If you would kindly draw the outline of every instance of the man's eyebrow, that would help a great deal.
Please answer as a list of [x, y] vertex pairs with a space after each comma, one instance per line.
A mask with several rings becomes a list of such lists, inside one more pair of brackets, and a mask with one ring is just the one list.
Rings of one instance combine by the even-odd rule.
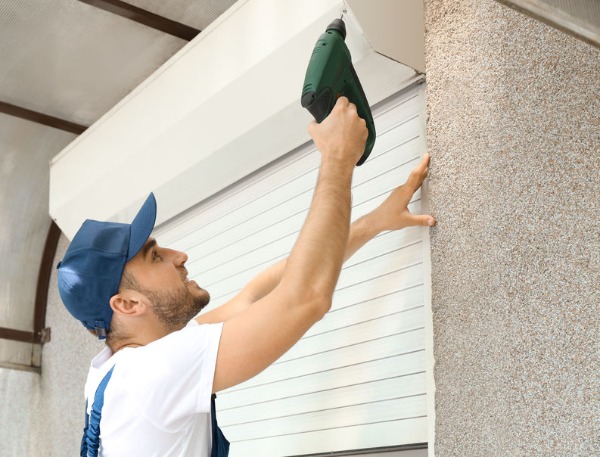
[[146, 258], [147, 255], [150, 250], [158, 244], [154, 238], [150, 238], [143, 247], [142, 250], [142, 254], [143, 258]]

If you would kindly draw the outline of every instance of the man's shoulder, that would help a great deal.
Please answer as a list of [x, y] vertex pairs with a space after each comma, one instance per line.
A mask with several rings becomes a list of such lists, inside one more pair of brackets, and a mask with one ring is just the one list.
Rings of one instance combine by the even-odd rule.
[[86, 397], [92, 395], [106, 373], [114, 366], [114, 371], [109, 385], [109, 390], [122, 389], [129, 390], [128, 386], [137, 386], [138, 393], [147, 388], [151, 389], [158, 384], [167, 385], [180, 382], [184, 372], [196, 371], [199, 375], [214, 368], [222, 328], [222, 324], [199, 325], [195, 323], [187, 326], [141, 347], [126, 347], [113, 354], [107, 347], [93, 359], [86, 385]]
[[175, 364], [179, 360], [185, 360], [191, 358], [201, 358], [206, 354], [215, 351], [218, 346], [222, 329], [222, 324], [199, 325], [198, 323], [189, 323], [186, 327], [168, 334], [142, 347], [124, 349], [121, 357], [116, 358], [116, 363], [124, 362], [130, 365], [137, 365], [141, 364], [159, 366], [163, 364], [168, 365]]

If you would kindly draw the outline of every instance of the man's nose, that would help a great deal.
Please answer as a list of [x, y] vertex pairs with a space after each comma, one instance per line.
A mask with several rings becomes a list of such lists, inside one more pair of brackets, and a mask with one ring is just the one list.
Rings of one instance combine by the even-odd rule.
[[174, 251], [175, 255], [175, 260], [178, 266], [179, 265], [183, 265], [187, 262], [188, 258], [187, 254], [183, 252], [179, 251]]

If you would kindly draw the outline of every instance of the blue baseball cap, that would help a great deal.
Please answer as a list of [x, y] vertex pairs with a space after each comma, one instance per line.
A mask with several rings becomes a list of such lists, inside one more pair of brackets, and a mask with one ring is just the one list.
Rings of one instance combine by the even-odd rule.
[[58, 284], [60, 296], [68, 311], [89, 330], [95, 330], [100, 339], [104, 339], [109, 330], [113, 312], [109, 304], [110, 300], [118, 291], [125, 265], [130, 260], [141, 250], [153, 230], [156, 218], [156, 201], [152, 192], [135, 217], [131, 224], [86, 220], [74, 237], [65, 254], [64, 258], [58, 265]]

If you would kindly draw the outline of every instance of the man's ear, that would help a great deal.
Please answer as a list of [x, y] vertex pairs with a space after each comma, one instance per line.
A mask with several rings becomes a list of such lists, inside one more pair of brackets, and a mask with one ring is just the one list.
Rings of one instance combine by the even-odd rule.
[[125, 289], [127, 290], [122, 291], [111, 297], [110, 302], [110, 306], [114, 313], [132, 316], [142, 314], [147, 309], [147, 300], [145, 300], [143, 295], [135, 291]]

